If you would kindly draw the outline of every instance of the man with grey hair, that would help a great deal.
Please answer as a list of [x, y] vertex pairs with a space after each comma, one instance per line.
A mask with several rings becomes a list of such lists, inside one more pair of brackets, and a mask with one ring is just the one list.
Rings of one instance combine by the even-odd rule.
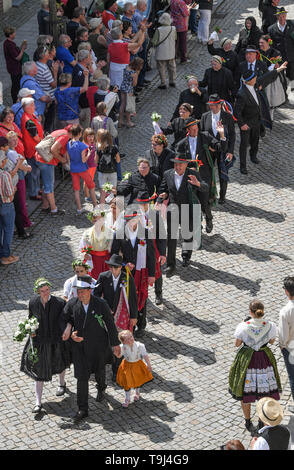
[[21, 88], [28, 88], [35, 91], [34, 97], [37, 114], [40, 116], [43, 116], [46, 108], [47, 103], [51, 103], [51, 99], [50, 96], [46, 95], [36, 80], [35, 76], [36, 77], [38, 70], [36, 63], [33, 61], [27, 61], [23, 66], [23, 72], [24, 74], [21, 79], [20, 84]]
[[74, 66], [78, 63], [77, 62], [74, 57], [69, 50], [69, 49], [72, 45], [72, 43], [71, 38], [67, 35], [62, 33], [59, 37], [59, 45], [56, 50], [56, 57], [59, 61], [64, 63], [63, 73], [68, 73], [72, 74]]
[[[77, 63], [73, 69], [72, 76], [72, 87], [83, 87], [84, 81], [84, 76], [83, 71], [86, 70], [92, 71], [91, 68], [92, 57], [90, 51], [83, 49], [78, 52], [77, 59]], [[79, 101], [80, 111], [79, 120], [80, 124], [84, 129], [90, 126], [91, 118], [91, 112], [86, 92], [80, 95]]]
[[129, 2], [126, 2], [124, 6], [124, 14], [122, 17], [122, 21], [128, 21], [132, 23], [132, 32], [133, 34], [137, 33], [138, 29], [137, 23], [133, 22], [133, 18], [135, 13], [135, 6], [133, 3]]

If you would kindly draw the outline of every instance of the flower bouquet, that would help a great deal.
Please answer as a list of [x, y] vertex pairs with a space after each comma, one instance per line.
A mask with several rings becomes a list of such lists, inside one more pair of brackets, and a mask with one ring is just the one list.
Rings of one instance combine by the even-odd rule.
[[152, 124], [156, 135], [157, 134], [161, 134], [163, 133], [158, 123], [162, 117], [162, 116], [157, 113], [158, 112], [153, 112], [151, 116]]
[[111, 183], [106, 182], [102, 187], [102, 190], [108, 194], [110, 194], [112, 192], [113, 186]]
[[22, 342], [29, 334], [30, 343], [30, 347], [28, 355], [30, 360], [33, 364], [37, 363], [39, 359], [38, 358], [37, 349], [33, 347], [32, 336], [33, 335], [35, 335], [36, 331], [39, 327], [39, 323], [36, 317], [31, 318], [19, 323], [16, 332], [14, 333], [13, 340], [18, 342]]
[[217, 41], [219, 40], [219, 36], [222, 32], [222, 29], [218, 26], [216, 26], [214, 30], [211, 34], [209, 38], [209, 40]]
[[131, 172], [125, 172], [123, 173], [123, 177], [122, 181], [125, 181], [129, 179], [132, 174]]
[[81, 253], [85, 255], [91, 255], [92, 250], [93, 252], [93, 247], [90, 245], [88, 245], [86, 246], [81, 249]]

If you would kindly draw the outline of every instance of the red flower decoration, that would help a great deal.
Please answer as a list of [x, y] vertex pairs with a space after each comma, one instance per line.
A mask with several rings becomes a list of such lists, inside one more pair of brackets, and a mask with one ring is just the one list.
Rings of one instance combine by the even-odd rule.
[[140, 240], [139, 244], [142, 246], [145, 246], [146, 244], [145, 240]]

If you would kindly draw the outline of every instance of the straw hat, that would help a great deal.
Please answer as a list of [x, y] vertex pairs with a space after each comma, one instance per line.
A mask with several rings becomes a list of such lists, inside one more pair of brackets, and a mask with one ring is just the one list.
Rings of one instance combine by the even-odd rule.
[[257, 413], [261, 421], [267, 425], [271, 426], [275, 426], [280, 424], [283, 418], [283, 410], [280, 404], [274, 399], [269, 397], [265, 397], [260, 399], [257, 403], [256, 408]]

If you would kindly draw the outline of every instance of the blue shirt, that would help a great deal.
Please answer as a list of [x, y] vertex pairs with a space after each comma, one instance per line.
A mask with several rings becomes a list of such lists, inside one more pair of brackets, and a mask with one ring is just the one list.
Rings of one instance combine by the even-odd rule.
[[84, 172], [88, 170], [88, 166], [87, 163], [83, 163], [82, 160], [82, 152], [89, 147], [81, 141], [74, 141], [70, 140], [67, 144], [67, 151], [69, 155], [70, 159], [70, 171], [73, 173], [77, 173]]
[[[24, 112], [22, 107], [21, 102], [17, 102], [11, 106], [11, 108], [14, 114], [14, 121], [17, 126], [21, 129], [21, 118]], [[38, 116], [38, 114], [35, 110], [35, 114], [37, 118]]]
[[132, 27], [132, 33], [135, 34], [138, 32], [138, 26], [135, 18], [134, 17], [135, 15], [132, 16], [132, 19], [129, 18], [124, 15], [123, 15], [121, 20], [124, 21], [129, 21], [131, 23]]
[[40, 101], [40, 97], [46, 96], [44, 92], [35, 79], [35, 78], [29, 75], [23, 75], [20, 82], [20, 88], [27, 88], [36, 92], [32, 96], [35, 101], [36, 113], [36, 114], [41, 115], [43, 115], [45, 111], [46, 107], [46, 102]]
[[59, 86], [55, 91], [54, 94], [58, 104], [58, 120], [65, 121], [77, 119], [79, 116], [79, 107], [80, 87], [72, 87], [66, 88], [62, 91]]
[[63, 74], [64, 73], [72, 73], [73, 67], [74, 66], [70, 65], [75, 59], [68, 49], [62, 46], [58, 46], [56, 50], [56, 57], [59, 61], [64, 62]]

